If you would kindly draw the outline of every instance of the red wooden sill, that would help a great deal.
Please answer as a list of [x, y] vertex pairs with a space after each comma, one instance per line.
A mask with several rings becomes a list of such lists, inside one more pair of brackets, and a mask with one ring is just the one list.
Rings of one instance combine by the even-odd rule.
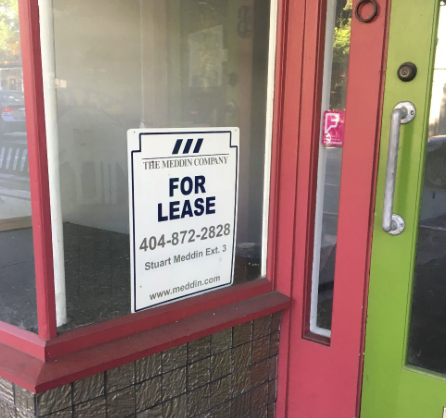
[[155, 328], [218, 308], [261, 295], [272, 291], [272, 286], [270, 281], [266, 279], [260, 279], [252, 282], [230, 287], [198, 296], [144, 311], [135, 314], [129, 315], [66, 332], [46, 342], [45, 359], [50, 360], [85, 349], [90, 348]]
[[105, 371], [173, 347], [198, 339], [202, 337], [288, 308], [291, 300], [286, 296], [277, 292], [271, 292], [266, 294], [238, 302], [161, 326], [144, 332], [64, 356], [57, 359], [45, 362], [8, 346], [0, 344], [0, 376], [22, 387], [35, 393], [40, 393]]
[[69, 331], [49, 340], [44, 339], [33, 333], [0, 321], [0, 343], [37, 358], [42, 361], [51, 360], [76, 352], [104, 344], [190, 317], [209, 311], [268, 293], [273, 290], [271, 282], [265, 278], [208, 293], [134, 314], [121, 317]]

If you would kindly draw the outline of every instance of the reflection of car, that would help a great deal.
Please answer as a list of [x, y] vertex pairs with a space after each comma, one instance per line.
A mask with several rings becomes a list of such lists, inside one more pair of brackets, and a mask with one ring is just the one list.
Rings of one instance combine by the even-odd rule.
[[11, 132], [26, 132], [24, 96], [23, 93], [9, 90], [0, 90], [0, 135]]
[[446, 188], [446, 135], [439, 135], [428, 138], [425, 172], [425, 179], [431, 186]]

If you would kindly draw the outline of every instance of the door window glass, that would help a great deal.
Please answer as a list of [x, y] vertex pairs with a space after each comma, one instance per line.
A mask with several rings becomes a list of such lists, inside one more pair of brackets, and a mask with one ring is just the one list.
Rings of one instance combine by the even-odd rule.
[[327, 0], [327, 16], [324, 61], [324, 70], [322, 108], [322, 122], [319, 149], [317, 193], [316, 201], [312, 279], [310, 332], [329, 337], [331, 333], [331, 326], [337, 234], [343, 139], [348, 72], [351, 24], [352, 0]]
[[54, 81], [47, 77], [46, 103], [55, 102], [55, 118], [46, 125], [55, 124], [56, 128], [48, 142], [57, 159], [58, 180], [53, 178], [52, 201], [60, 201], [60, 225], [53, 225], [63, 243], [63, 250], [54, 248], [62, 269], [56, 272], [56, 288], [65, 289], [67, 318], [60, 331], [130, 313], [130, 266], [128, 181], [127, 168], [127, 129], [143, 128], [240, 127], [240, 175], [235, 274], [234, 285], [245, 283], [263, 276], [265, 271], [265, 234], [264, 215], [267, 211], [265, 193], [269, 156], [267, 118], [270, 30], [270, 0], [56, 0], [51, 11], [41, 3], [41, 14], [50, 17], [54, 33], [42, 47], [46, 64], [54, 62]]
[[32, 331], [37, 331], [37, 316], [34, 259], [31, 213], [30, 183], [28, 165], [28, 155], [21, 53], [20, 46], [20, 33], [17, 0], [0, 2], [0, 320]]
[[446, 353], [444, 349], [446, 342], [446, 329], [444, 325], [446, 321], [446, 8], [444, 4], [440, 9], [440, 15], [432, 91], [430, 116], [428, 133], [420, 218], [419, 223], [418, 238], [411, 312], [408, 353], [408, 360], [409, 364], [427, 369], [435, 372], [446, 373]]

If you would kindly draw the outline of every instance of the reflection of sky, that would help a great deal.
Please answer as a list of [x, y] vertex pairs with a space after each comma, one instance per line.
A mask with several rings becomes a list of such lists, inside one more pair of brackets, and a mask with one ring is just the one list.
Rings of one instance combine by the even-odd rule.
[[443, 90], [446, 83], [446, 6], [440, 7], [440, 15], [438, 29], [438, 40], [433, 84], [430, 119], [430, 124], [434, 124], [439, 118], [442, 103], [444, 95]]

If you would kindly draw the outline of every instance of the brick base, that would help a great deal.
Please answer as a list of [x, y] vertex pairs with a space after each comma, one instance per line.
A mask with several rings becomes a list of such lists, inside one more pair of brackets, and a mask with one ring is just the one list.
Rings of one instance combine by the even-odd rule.
[[37, 395], [0, 378], [0, 418], [50, 417], [55, 418], [187, 418], [199, 417], [220, 418], [270, 418], [275, 416], [277, 367], [281, 314], [277, 313], [249, 322], [102, 373]]

